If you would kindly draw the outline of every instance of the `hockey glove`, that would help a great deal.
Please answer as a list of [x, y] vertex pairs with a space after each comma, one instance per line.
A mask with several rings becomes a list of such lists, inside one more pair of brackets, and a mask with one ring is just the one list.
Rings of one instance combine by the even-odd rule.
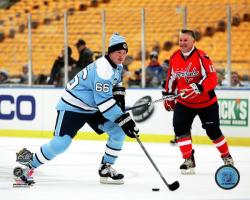
[[113, 91], [113, 94], [114, 98], [119, 106], [122, 110], [123, 111], [125, 111], [125, 96], [126, 92], [125, 91], [125, 87], [114, 87], [112, 91]]
[[184, 94], [181, 96], [183, 99], [190, 98], [194, 98], [196, 95], [201, 94], [202, 90], [203, 92], [203, 88], [202, 85], [201, 85], [197, 83], [191, 83], [193, 84], [188, 84], [190, 85], [186, 88], [181, 90], [180, 92]]
[[[164, 106], [167, 111], [173, 111], [175, 107], [176, 101], [174, 98], [172, 99], [168, 99], [164, 100]], [[163, 98], [164, 96], [173, 95], [174, 97], [174, 94], [172, 93], [168, 93], [164, 91], [162, 91]]]
[[124, 113], [124, 114], [119, 117], [119, 118], [114, 121], [119, 124], [119, 125], [123, 130], [127, 136], [131, 138], [135, 138], [135, 134], [138, 134], [139, 133], [139, 129], [137, 128], [135, 123], [131, 117], [129, 113]]

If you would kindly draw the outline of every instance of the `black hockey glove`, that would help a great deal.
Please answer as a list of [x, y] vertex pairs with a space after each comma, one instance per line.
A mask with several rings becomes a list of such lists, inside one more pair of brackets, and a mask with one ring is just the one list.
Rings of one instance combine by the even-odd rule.
[[119, 124], [119, 125], [123, 130], [127, 136], [131, 138], [135, 138], [135, 134], [138, 134], [139, 133], [139, 129], [137, 128], [135, 123], [131, 117], [129, 113], [124, 113], [124, 114], [119, 117], [119, 118], [114, 121]]
[[114, 87], [112, 91], [113, 91], [113, 94], [114, 98], [119, 106], [122, 110], [123, 111], [125, 111], [125, 87]]

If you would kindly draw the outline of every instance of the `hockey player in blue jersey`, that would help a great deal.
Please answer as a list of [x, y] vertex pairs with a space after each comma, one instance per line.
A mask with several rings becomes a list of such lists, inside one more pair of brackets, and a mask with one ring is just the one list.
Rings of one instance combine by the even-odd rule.
[[[46, 144], [42, 145], [39, 151], [34, 154], [30, 162], [25, 165], [21, 179], [25, 184], [34, 184], [32, 174], [34, 169], [48, 162], [67, 149], [80, 128], [86, 123], [89, 124], [96, 133], [101, 134], [105, 131], [109, 136], [106, 145], [105, 153], [102, 158], [99, 170], [100, 182], [103, 183], [123, 184], [124, 175], [117, 172], [112, 166], [115, 162], [122, 147], [125, 139], [125, 135], [134, 138], [139, 131], [129, 113], [125, 113], [125, 102], [124, 98], [125, 92], [125, 88], [121, 86], [122, 80], [122, 64], [128, 52], [128, 47], [124, 37], [116, 33], [111, 36], [108, 50], [108, 54], [98, 59], [79, 72], [67, 85], [61, 98], [56, 107], [58, 113], [54, 133], [54, 137]], [[20, 155], [26, 153], [20, 151]]]

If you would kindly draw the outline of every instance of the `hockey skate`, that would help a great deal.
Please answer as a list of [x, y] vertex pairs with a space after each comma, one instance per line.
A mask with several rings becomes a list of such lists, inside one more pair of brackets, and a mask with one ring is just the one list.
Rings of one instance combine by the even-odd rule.
[[170, 141], [170, 145], [175, 146], [177, 146], [177, 139], [175, 138], [171, 140]]
[[123, 177], [124, 179], [124, 175], [122, 174], [117, 173], [116, 170], [111, 167], [111, 164], [107, 163], [103, 164], [101, 164], [100, 169], [99, 167], [100, 183], [105, 184], [124, 184]]
[[181, 174], [188, 175], [196, 174], [195, 173], [195, 168], [196, 166], [194, 156], [194, 150], [192, 150], [192, 154], [190, 158], [185, 159], [184, 163], [180, 166]]
[[224, 163], [224, 165], [230, 165], [234, 166], [234, 162], [232, 157], [229, 153], [227, 156], [223, 157], [222, 158], [222, 159]]
[[32, 153], [28, 150], [25, 148], [23, 149], [17, 153], [16, 154], [17, 159], [15, 160], [19, 163], [25, 166], [24, 168], [19, 166], [14, 168], [13, 173], [15, 177], [15, 179], [14, 177], [15, 182], [13, 185], [13, 187], [29, 187], [33, 185], [35, 183], [32, 176], [34, 170], [30, 165], [31, 160], [32, 162], [33, 157], [33, 153]]

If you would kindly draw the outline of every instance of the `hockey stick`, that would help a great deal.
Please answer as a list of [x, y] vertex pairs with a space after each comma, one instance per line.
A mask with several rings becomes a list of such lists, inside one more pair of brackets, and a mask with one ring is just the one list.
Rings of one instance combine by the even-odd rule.
[[173, 191], [179, 188], [180, 185], [178, 181], [176, 181], [171, 184], [170, 184], [166, 181], [164, 177], [157, 166], [156, 165], [147, 151], [139, 138], [137, 134], [134, 133], [136, 139], [139, 144], [150, 161], [152, 165], [153, 165], [155, 169], [158, 173], [165, 184], [168, 188], [169, 190]]
[[183, 93], [180, 93], [176, 95], [170, 95], [164, 96], [161, 98], [154, 101], [138, 105], [128, 108], [127, 107], [125, 111], [127, 111], [132, 110], [137, 108], [146, 106], [148, 107], [156, 103], [161, 102], [165, 100], [172, 100], [178, 97], [183, 95]]

